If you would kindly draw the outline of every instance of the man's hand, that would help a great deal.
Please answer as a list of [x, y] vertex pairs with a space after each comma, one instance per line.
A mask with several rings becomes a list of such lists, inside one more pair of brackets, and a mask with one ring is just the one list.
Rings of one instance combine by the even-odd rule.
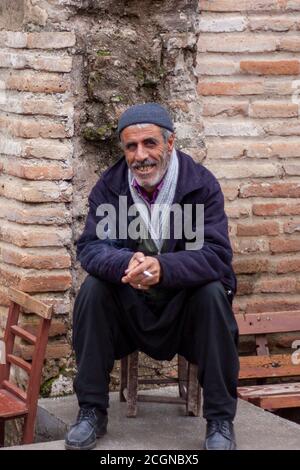
[[[138, 252], [133, 255], [130, 261], [128, 267], [125, 272], [125, 276], [121, 279], [123, 283], [129, 283], [133, 287], [140, 290], [148, 290], [152, 286], [156, 284], [160, 281], [161, 273], [161, 267], [159, 262], [157, 258], [146, 256], [142, 252]], [[144, 275], [144, 271], [147, 271], [153, 275], [151, 277]]]

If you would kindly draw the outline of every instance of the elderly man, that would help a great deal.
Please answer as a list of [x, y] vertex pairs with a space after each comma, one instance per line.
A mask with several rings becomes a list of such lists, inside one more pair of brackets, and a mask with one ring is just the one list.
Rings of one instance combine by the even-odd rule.
[[[125, 156], [105, 172], [91, 191], [89, 198], [89, 211], [84, 231], [78, 242], [78, 258], [88, 274], [79, 291], [74, 307], [73, 340], [78, 369], [74, 385], [80, 408], [77, 420], [66, 436], [66, 449], [89, 449], [95, 446], [97, 438], [106, 433], [110, 374], [115, 361], [136, 350], [142, 351], [155, 359], [171, 360], [177, 352], [199, 367], [198, 379], [203, 389], [203, 416], [208, 421], [204, 449], [234, 449], [236, 445], [233, 426], [237, 398], [236, 391], [239, 366], [237, 348], [238, 331], [231, 306], [236, 287], [236, 279], [231, 265], [232, 255], [222, 193], [219, 184], [211, 172], [174, 147], [174, 130], [172, 121], [166, 109], [154, 102], [129, 107], [119, 119], [118, 132]], [[198, 207], [203, 208], [203, 218], [199, 220]], [[190, 208], [190, 216], [185, 218], [185, 210]], [[202, 240], [197, 239], [197, 233], [203, 234]], [[172, 216], [170, 209], [173, 205], [176, 209]], [[184, 228], [180, 224], [183, 219], [187, 221]], [[139, 213], [138, 221], [132, 216]], [[178, 218], [178, 209], [183, 210]], [[191, 226], [186, 232], [188, 221]]]

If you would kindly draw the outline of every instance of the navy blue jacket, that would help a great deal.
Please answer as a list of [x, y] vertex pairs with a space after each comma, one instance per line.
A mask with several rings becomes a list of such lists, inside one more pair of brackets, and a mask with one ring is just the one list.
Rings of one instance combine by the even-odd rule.
[[[236, 278], [232, 268], [232, 251], [228, 235], [228, 224], [227, 217], [224, 211], [224, 198], [219, 183], [211, 172], [199, 163], [194, 162], [192, 158], [182, 152], [177, 151], [179, 162], [179, 176], [175, 195], [173, 203], [186, 204], [204, 204], [204, 244], [200, 250], [185, 250], [185, 243], [191, 241], [184, 238], [178, 240], [171, 236], [167, 248], [167, 252], [157, 255], [162, 269], [162, 279], [159, 286], [169, 288], [185, 288], [199, 286], [212, 281], [220, 280], [226, 288], [236, 291]], [[118, 239], [114, 240], [109, 239], [101, 240], [96, 235], [96, 225], [102, 218], [96, 215], [96, 210], [99, 205], [105, 203], [110, 203], [115, 206], [118, 221], [119, 195], [127, 196], [128, 207], [133, 203], [128, 184], [128, 173], [127, 164], [124, 157], [115, 164], [105, 171], [92, 190], [89, 196], [89, 210], [84, 231], [77, 243], [77, 257], [83, 268], [90, 274], [111, 282], [119, 284], [132, 256], [136, 249], [137, 242], [129, 238], [125, 240]]]

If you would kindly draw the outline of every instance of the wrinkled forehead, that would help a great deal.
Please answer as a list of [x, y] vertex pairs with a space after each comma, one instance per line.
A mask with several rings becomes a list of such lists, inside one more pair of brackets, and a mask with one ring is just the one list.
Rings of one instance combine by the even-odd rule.
[[152, 138], [160, 140], [162, 139], [162, 130], [158, 125], [152, 124], [142, 123], [144, 124], [135, 124], [127, 127], [122, 131], [120, 136], [123, 143], [129, 140], [143, 140], [146, 138]]

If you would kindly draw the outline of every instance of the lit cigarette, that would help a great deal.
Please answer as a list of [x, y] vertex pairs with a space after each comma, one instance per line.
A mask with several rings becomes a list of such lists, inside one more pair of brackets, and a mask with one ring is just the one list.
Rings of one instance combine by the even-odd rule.
[[143, 274], [148, 277], [153, 277], [153, 274], [146, 270], [142, 272], [144, 273]]

